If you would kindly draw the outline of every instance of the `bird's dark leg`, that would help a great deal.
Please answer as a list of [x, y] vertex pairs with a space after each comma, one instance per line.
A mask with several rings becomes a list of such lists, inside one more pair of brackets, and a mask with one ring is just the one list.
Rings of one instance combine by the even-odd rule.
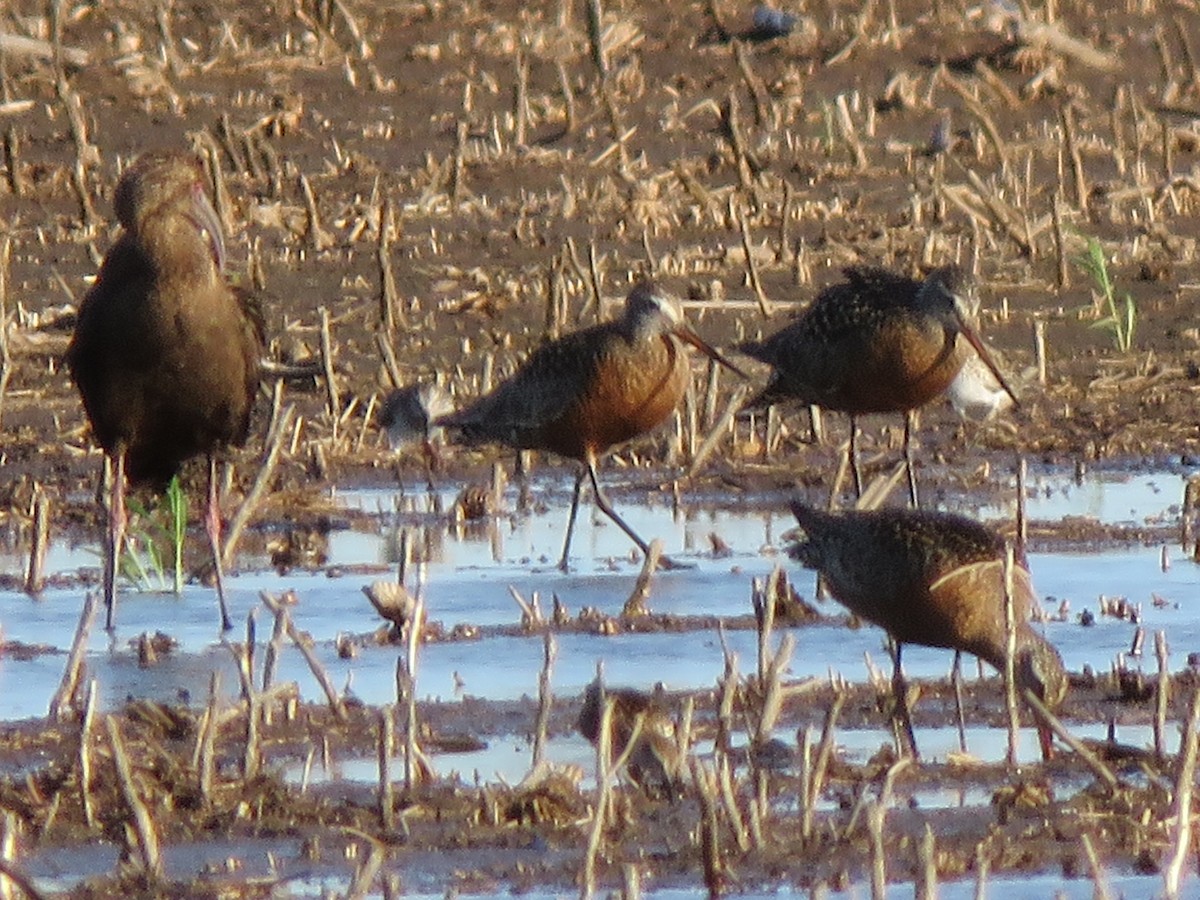
[[575, 483], [571, 507], [569, 513], [562, 553], [558, 566], [561, 571], [567, 571], [570, 544], [576, 519], [581, 492], [584, 479], [587, 475], [588, 468], [586, 465], [580, 468]]
[[104, 584], [106, 611], [106, 631], [113, 632], [115, 625], [115, 607], [117, 596], [117, 578], [127, 521], [125, 502], [125, 448], [123, 443], [118, 443], [111, 457], [111, 480], [108, 499], [108, 528], [104, 564]]
[[221, 524], [217, 470], [217, 462], [211, 452], [208, 457], [208, 477], [207, 506], [205, 522], [213, 558], [214, 571], [222, 632], [232, 630], [233, 624], [229, 615], [225, 597], [221, 543]]
[[955, 695], [957, 725], [959, 734], [960, 750], [964, 753], [968, 751], [965, 730], [965, 717], [962, 696], [962, 668], [961, 661], [962, 655], [960, 650], [956, 650], [952, 670], [952, 679]]
[[[585, 471], [590, 477], [594, 492], [597, 506], [633, 540], [645, 555], [649, 555], [649, 545], [618, 515], [605, 496], [598, 481], [594, 459], [590, 458], [585, 462]], [[665, 569], [690, 568], [685, 564], [677, 563], [664, 554], [659, 557], [659, 567]]]
[[857, 497], [861, 497], [863, 492], [861, 475], [859, 467], [857, 442], [858, 432], [858, 425], [857, 418], [854, 414], [850, 414], [850, 433], [848, 453]]
[[905, 425], [903, 443], [903, 454], [907, 471], [910, 499], [912, 509], [919, 509], [917, 490], [911, 447], [912, 434], [916, 426], [916, 410], [907, 410], [905, 414]]
[[903, 643], [889, 638], [890, 645], [894, 647], [893, 656], [894, 667], [893, 676], [893, 686], [895, 710], [895, 714], [902, 728], [913, 758], [919, 759], [915, 736], [907, 700], [907, 687], [902, 668], [901, 657]]

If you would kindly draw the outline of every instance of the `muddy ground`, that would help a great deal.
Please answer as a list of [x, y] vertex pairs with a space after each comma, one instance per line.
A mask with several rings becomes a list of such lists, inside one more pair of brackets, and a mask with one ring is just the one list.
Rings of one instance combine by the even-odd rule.
[[[484, 2], [60, 3], [13, 0], [0, 16], [4, 45], [0, 106], [4, 380], [0, 396], [0, 514], [9, 543], [27, 543], [35, 484], [51, 496], [54, 533], [95, 528], [90, 492], [100, 460], [61, 362], [77, 302], [114, 234], [110, 193], [120, 168], [145, 148], [193, 146], [206, 157], [227, 226], [236, 279], [263, 292], [272, 359], [287, 364], [318, 359], [320, 310], [329, 313], [336, 390], [318, 378], [289, 378], [281, 396], [303, 416], [259, 520], [274, 522], [316, 516], [302, 500], [330, 484], [391, 483], [397, 465], [374, 429], [377, 398], [393, 385], [377, 341], [390, 341], [402, 382], [441, 374], [462, 397], [509, 371], [542, 336], [605, 316], [636, 274], [650, 272], [690, 303], [689, 317], [716, 344], [775, 329], [850, 263], [884, 264], [912, 273], [957, 260], [981, 282], [983, 331], [1021, 381], [1021, 407], [985, 424], [964, 423], [943, 404], [924, 413], [918, 474], [931, 498], [979, 489], [1020, 455], [1046, 467], [1184, 467], [1200, 457], [1194, 395], [1200, 387], [1196, 166], [1200, 143], [1200, 18], [1191, 4], [1142, 0], [1119, 8], [1066, 0], [1022, 14], [999, 4], [818, 2], [787, 7], [799, 17], [788, 37], [755, 32], [749, 5], [603, 3], [597, 47], [583, 3]], [[443, 784], [397, 793], [406, 828], [382, 824], [369, 796], [302, 798], [268, 775], [247, 781], [233, 763], [219, 767], [216, 793], [198, 799], [188, 770], [195, 713], [171, 710], [173, 732], [125, 711], [137, 780], [165, 842], [203, 834], [324, 836], [328, 846], [382, 847], [384, 869], [415, 849], [471, 848], [453, 880], [464, 889], [569, 887], [578, 873], [591, 798], [571, 784], [498, 792]], [[926, 819], [933, 823], [943, 878], [977, 869], [1088, 871], [1079, 836], [1086, 829], [1104, 865], [1142, 871], [1160, 866], [1170, 838], [1170, 775], [1159, 761], [1137, 761], [1150, 774], [1131, 789], [1021, 792], [1050, 773], [986, 774], [998, 802], [968, 815], [895, 816], [896, 859], [913, 860]], [[680, 481], [696, 438], [680, 426], [621, 452], [637, 489], [755, 498], [828, 484], [846, 423], [829, 415], [830, 441], [811, 447], [803, 418], [785, 417], [782, 440], [766, 449], [744, 422], [697, 475]], [[6, 728], [11, 753], [36, 745], [55, 761], [37, 777], [7, 779], [0, 800], [21, 821], [23, 850], [107, 838], [133, 846], [128, 807], [106, 779], [93, 825], [80, 805], [73, 724]], [[717, 868], [729, 885], [841, 883], [866, 876], [867, 831], [842, 832], [848, 812], [801, 841], [783, 819], [743, 849], [726, 814], [716, 815]], [[604, 883], [619, 881], [622, 863], [635, 863], [652, 882], [702, 885], [704, 830], [694, 796], [674, 805], [649, 802], [627, 788], [601, 853]], [[253, 894], [270, 888], [235, 876], [161, 887], [130, 866], [79, 893]], [[1100, 242], [1121, 310], [1128, 293], [1137, 324], [1127, 343], [1077, 260], [1092, 238]], [[1078, 685], [1066, 718], [1091, 719], [1116, 695], [1146, 718], [1152, 701], [1111, 686]], [[881, 416], [867, 423], [866, 443], [880, 471], [893, 461], [900, 425]], [[483, 479], [496, 452], [452, 455], [440, 477], [457, 484]], [[255, 438], [240, 456], [231, 506], [254, 475], [270, 405], [264, 393]], [[532, 710], [470, 714], [482, 734], [531, 728]], [[1073, 523], [1052, 529], [1046, 540], [1145, 540], [1146, 534], [1101, 534]], [[278, 741], [301, 746], [323, 712], [304, 708]], [[734, 388], [724, 376], [711, 396], [698, 392], [702, 432]], [[879, 781], [887, 761], [845, 776], [850, 792]], [[1034, 332], [1045, 332], [1045, 382], [1037, 377]], [[769, 791], [795, 796], [794, 775], [769, 780]], [[423, 478], [419, 457], [399, 460], [404, 478]], [[1070, 757], [1057, 763], [1089, 786], [1092, 778]], [[225, 737], [234, 760], [245, 719]], [[962, 774], [922, 770], [913, 780]], [[906, 861], [890, 877], [913, 878]]]

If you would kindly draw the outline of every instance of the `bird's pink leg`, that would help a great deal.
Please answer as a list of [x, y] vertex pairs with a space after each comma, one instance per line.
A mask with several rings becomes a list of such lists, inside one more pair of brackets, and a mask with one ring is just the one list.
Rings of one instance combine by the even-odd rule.
[[222, 526], [220, 512], [216, 459], [209, 453], [208, 462], [209, 466], [207, 507], [205, 521], [213, 558], [215, 580], [222, 631], [232, 630], [232, 623], [227, 607], [223, 581], [223, 570], [221, 544], [221, 534]]

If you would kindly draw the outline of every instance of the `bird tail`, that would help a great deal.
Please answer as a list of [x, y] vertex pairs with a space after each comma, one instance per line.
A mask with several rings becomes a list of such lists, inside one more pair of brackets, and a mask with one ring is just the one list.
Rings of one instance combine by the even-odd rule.
[[829, 513], [810, 506], [797, 498], [790, 500], [790, 508], [797, 520], [801, 534], [797, 535], [798, 541], [787, 550], [790, 556], [806, 566], [815, 568], [819, 565], [820, 557], [818, 542], [822, 533], [834, 517]]

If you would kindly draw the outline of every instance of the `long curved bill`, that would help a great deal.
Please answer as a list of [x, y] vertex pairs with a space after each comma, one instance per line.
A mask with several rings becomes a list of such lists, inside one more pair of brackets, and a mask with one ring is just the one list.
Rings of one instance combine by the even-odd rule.
[[964, 319], [961, 314], [957, 314], [959, 330], [962, 335], [969, 343], [1003, 389], [1011, 398], [1015, 406], [1019, 406], [1019, 400], [1008, 381], [1002, 373], [976, 332]]
[[672, 333], [682, 340], [694, 347], [719, 364], [724, 366], [744, 379], [748, 380], [749, 376], [705, 341], [686, 323], [679, 323], [672, 328]]
[[207, 194], [201, 185], [197, 184], [193, 189], [191, 200], [191, 221], [204, 233], [210, 244], [215, 262], [219, 271], [224, 271], [226, 255], [226, 251], [221, 220]]

